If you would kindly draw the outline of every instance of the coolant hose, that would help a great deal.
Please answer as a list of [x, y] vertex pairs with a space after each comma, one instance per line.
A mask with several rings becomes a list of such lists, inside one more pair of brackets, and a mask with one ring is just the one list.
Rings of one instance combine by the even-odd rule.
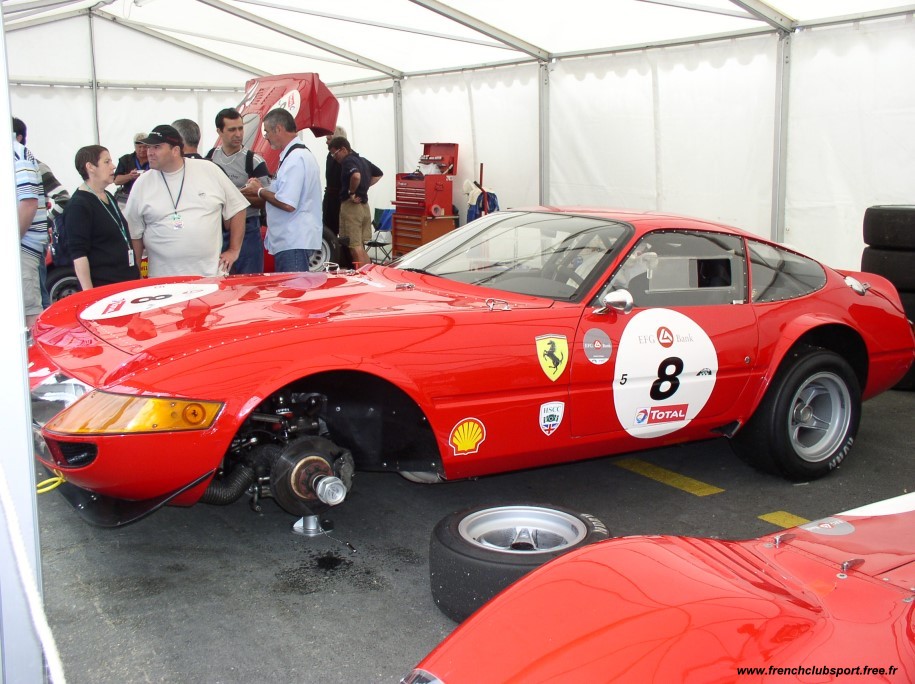
[[253, 469], [243, 464], [239, 464], [225, 478], [212, 480], [200, 500], [203, 503], [217, 505], [228, 505], [238, 500], [241, 496], [255, 480], [256, 475]]

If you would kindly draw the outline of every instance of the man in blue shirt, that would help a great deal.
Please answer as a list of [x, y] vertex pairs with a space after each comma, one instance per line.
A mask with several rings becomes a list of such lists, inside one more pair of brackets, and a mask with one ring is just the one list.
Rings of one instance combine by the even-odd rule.
[[263, 118], [264, 137], [273, 149], [281, 150], [279, 167], [269, 190], [253, 177], [243, 191], [243, 195], [260, 197], [266, 204], [267, 220], [266, 249], [274, 256], [275, 272], [307, 271], [312, 254], [321, 249], [322, 231], [322, 192], [318, 162], [306, 146], [298, 142], [294, 117], [285, 109], [273, 109]]

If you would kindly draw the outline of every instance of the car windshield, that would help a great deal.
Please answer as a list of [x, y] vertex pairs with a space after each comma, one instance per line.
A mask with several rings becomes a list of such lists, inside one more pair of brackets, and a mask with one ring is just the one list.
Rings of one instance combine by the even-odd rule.
[[426, 273], [457, 281], [514, 293], [565, 300], [574, 300], [584, 294], [606, 271], [615, 251], [633, 231], [629, 225], [605, 219], [567, 214], [505, 211], [487, 215], [408, 254], [396, 264], [398, 268]]

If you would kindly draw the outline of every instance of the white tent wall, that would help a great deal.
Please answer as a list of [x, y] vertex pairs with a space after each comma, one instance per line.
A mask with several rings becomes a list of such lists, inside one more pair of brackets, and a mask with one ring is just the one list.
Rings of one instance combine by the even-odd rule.
[[[670, 211], [720, 220], [766, 236], [773, 235], [772, 208], [779, 193], [774, 184], [777, 118], [778, 36], [768, 33], [583, 57], [560, 57], [549, 66], [547, 192], [544, 199], [552, 204], [615, 206]], [[861, 218], [867, 205], [913, 202], [915, 137], [909, 133], [915, 108], [915, 91], [902, 85], [915, 59], [915, 28], [910, 14], [796, 31], [790, 36], [784, 217], [786, 241], [834, 266], [855, 267], [861, 262]], [[464, 214], [463, 182], [478, 177], [480, 162], [485, 165], [484, 183], [498, 194], [502, 208], [540, 202], [540, 66], [534, 62], [513, 66], [498, 65], [431, 75], [411, 75], [401, 81], [400, 110], [389, 87], [351, 82], [332, 87], [341, 99], [340, 123], [348, 129], [355, 148], [385, 170], [385, 178], [371, 193], [372, 206], [385, 209], [393, 202], [395, 173], [414, 169], [425, 142], [455, 142], [461, 146], [454, 202]], [[236, 104], [251, 73], [155, 39], [99, 17], [92, 21], [98, 95], [98, 135], [115, 156], [130, 150], [132, 133], [182, 117], [194, 118], [202, 127], [204, 152], [214, 141], [213, 118], [221, 107]], [[71, 158], [79, 146], [96, 141], [92, 90], [46, 86], [50, 83], [92, 83], [89, 18], [85, 15], [8, 33], [11, 80], [34, 85], [11, 87], [13, 111], [30, 125], [30, 143], [70, 189], [78, 182]], [[305, 135], [317, 157], [323, 159], [323, 143]], [[397, 111], [401, 113], [402, 147], [396, 149]], [[117, 88], [124, 83], [148, 82], [148, 87]]]
[[793, 36], [788, 139], [789, 143], [785, 240], [831, 265], [859, 269], [863, 247], [862, 220], [866, 207], [881, 204], [915, 204], [915, 92], [910, 79], [915, 67], [915, 25], [910, 16], [799, 32]]
[[[346, 130], [348, 139], [354, 150], [372, 162], [383, 171], [384, 177], [368, 192], [371, 209], [387, 209], [392, 207], [395, 191], [396, 173], [400, 171], [396, 166], [396, 152], [394, 142], [395, 118], [393, 93], [388, 92], [375, 94], [346, 97], [340, 97], [340, 110], [337, 123]], [[326, 149], [322, 140], [321, 145], [311, 148], [319, 159], [322, 173], [325, 167], [324, 160]]]
[[[27, 145], [39, 159], [51, 168], [64, 187], [72, 191], [79, 184], [80, 180], [74, 166], [75, 151], [81, 146], [95, 143], [95, 124], [92, 91], [87, 88], [61, 87], [11, 86], [10, 96], [13, 115], [24, 121], [28, 128]], [[130, 143], [129, 136], [125, 142]]]
[[586, 205], [669, 211], [723, 221], [769, 237], [771, 208], [775, 105], [774, 80], [776, 37], [760, 36], [746, 39], [561, 61], [551, 76], [551, 204]]
[[455, 184], [454, 203], [462, 216], [466, 216], [467, 197], [463, 192], [464, 181], [479, 181], [481, 162], [483, 166], [483, 184], [489, 191], [497, 194], [501, 207], [538, 204], [539, 139], [538, 134], [538, 65], [533, 64], [453, 74], [410, 78], [403, 83], [404, 172], [415, 170], [425, 143], [457, 143], [460, 148]]

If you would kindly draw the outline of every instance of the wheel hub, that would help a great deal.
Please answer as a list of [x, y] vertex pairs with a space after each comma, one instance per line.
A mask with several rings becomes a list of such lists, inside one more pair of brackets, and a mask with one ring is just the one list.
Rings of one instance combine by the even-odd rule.
[[812, 407], [808, 404], [800, 404], [795, 409], [794, 418], [797, 423], [809, 424], [814, 416]]

